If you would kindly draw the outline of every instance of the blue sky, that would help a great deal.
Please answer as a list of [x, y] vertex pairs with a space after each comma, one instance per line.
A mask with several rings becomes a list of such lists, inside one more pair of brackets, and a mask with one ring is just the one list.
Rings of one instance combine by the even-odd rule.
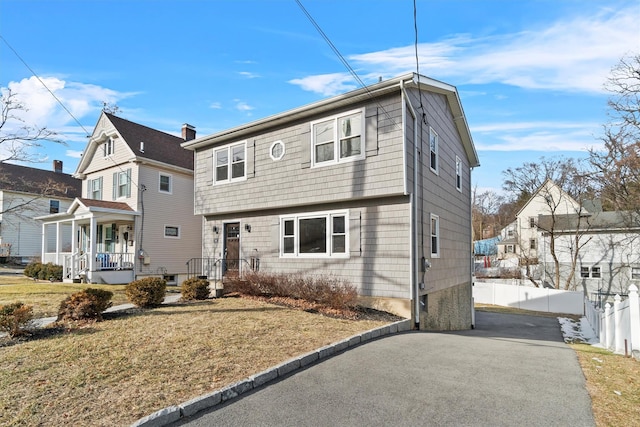
[[[118, 106], [120, 117], [177, 135], [183, 123], [195, 125], [199, 137], [274, 114], [360, 87], [301, 10], [295, 0], [79, 0], [1, 0], [0, 9], [0, 45], [0, 87], [13, 89], [29, 109], [23, 120], [57, 131], [69, 145], [65, 146], [46, 145], [43, 163], [34, 166], [50, 170], [52, 159], [64, 160], [64, 172], [73, 173], [104, 102]], [[584, 157], [586, 148], [598, 148], [603, 123], [607, 121], [605, 78], [623, 55], [640, 52], [640, 2], [636, 0], [417, 0], [419, 69], [421, 73], [457, 86], [481, 163], [472, 176], [478, 189], [500, 189], [503, 170], [545, 157]], [[416, 70], [413, 0], [299, 0], [365, 84]], [[81, 126], [70, 117], [7, 45], [7, 42], [77, 118]]]

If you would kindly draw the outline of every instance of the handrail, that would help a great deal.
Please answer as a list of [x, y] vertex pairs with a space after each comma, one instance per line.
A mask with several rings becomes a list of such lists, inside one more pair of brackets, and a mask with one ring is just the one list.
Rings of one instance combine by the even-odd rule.
[[242, 276], [245, 271], [259, 271], [259, 259], [254, 256], [249, 259], [243, 258], [234, 259], [214, 258], [192, 258], [186, 262], [187, 268], [187, 278], [200, 277], [217, 281], [224, 277], [228, 271], [238, 271], [238, 275]]

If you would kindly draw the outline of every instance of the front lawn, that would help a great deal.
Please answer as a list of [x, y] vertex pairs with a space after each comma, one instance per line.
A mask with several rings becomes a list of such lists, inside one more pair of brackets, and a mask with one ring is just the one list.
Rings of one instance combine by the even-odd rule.
[[268, 303], [255, 299], [226, 297], [202, 302], [166, 305], [152, 310], [131, 309], [128, 314], [109, 314], [104, 322], [94, 323], [82, 328], [0, 347], [0, 425], [81, 425], [102, 426], [129, 425], [136, 420], [165, 407], [179, 404], [197, 396], [219, 389], [299, 355], [388, 323], [384, 321], [337, 319]]
[[35, 317], [56, 317], [60, 303], [68, 296], [89, 287], [108, 290], [114, 293], [112, 300], [113, 305], [123, 304], [128, 302], [124, 293], [125, 285], [83, 284], [76, 284], [57, 282], [52, 282], [41, 280], [36, 281], [23, 275], [16, 274], [12, 275], [2, 274], [0, 277], [0, 305], [4, 305], [10, 303], [20, 301], [27, 305], [32, 305]]

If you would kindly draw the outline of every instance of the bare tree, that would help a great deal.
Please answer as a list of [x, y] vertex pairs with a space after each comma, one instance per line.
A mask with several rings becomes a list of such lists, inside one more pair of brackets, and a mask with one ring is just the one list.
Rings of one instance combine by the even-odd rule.
[[[474, 240], [481, 240], [487, 237], [494, 237], [496, 231], [495, 228], [504, 225], [499, 223], [498, 218], [498, 213], [500, 208], [504, 202], [504, 197], [492, 190], [487, 190], [479, 193], [477, 187], [474, 187], [472, 197], [472, 216]], [[485, 236], [484, 232], [489, 227], [494, 227], [489, 236]]]
[[624, 57], [613, 69], [605, 87], [611, 94], [608, 104], [610, 121], [604, 125], [604, 134], [601, 138], [604, 143], [604, 151], [590, 150], [590, 163], [596, 171], [604, 204], [606, 208], [619, 211], [636, 212], [636, 215], [629, 215], [629, 221], [635, 219], [636, 223], [631, 225], [638, 226], [637, 219], [640, 212], [640, 54]]
[[[530, 247], [530, 241], [541, 234], [549, 243], [549, 255], [552, 260], [553, 270], [548, 278], [554, 288], [568, 289], [573, 287], [576, 264], [578, 264], [580, 251], [586, 243], [583, 238], [589, 227], [583, 202], [593, 197], [594, 193], [590, 175], [579, 161], [570, 158], [549, 159], [541, 158], [539, 162], [525, 164], [514, 169], [510, 168], [503, 172], [505, 179], [502, 187], [512, 196], [513, 202], [521, 207], [534, 197], [537, 208], [535, 215], [542, 215], [533, 228], [529, 225], [522, 227], [523, 232], [518, 237], [518, 249], [521, 265], [525, 267], [525, 276], [536, 286], [541, 286], [541, 280], [548, 279], [536, 276], [533, 266], [540, 264], [540, 247]], [[567, 233], [567, 227], [572, 229], [572, 241], [566, 248], [559, 246], [560, 238]], [[567, 275], [562, 278], [561, 267], [568, 263]], [[543, 259], [542, 267], [546, 269], [546, 264]]]
[[2, 93], [0, 100], [0, 162], [24, 162], [35, 163], [43, 160], [36, 151], [43, 148], [43, 144], [47, 142], [66, 145], [64, 141], [60, 139], [56, 132], [50, 130], [45, 127], [41, 127], [26, 124], [20, 116], [19, 112], [24, 111], [28, 111], [25, 105], [18, 100], [17, 95], [9, 89], [5, 89]]

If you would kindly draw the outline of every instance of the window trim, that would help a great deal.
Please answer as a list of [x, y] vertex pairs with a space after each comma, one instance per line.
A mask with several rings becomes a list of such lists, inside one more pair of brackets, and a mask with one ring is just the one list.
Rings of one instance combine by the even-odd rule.
[[462, 161], [460, 157], [456, 155], [456, 159], [455, 170], [456, 174], [455, 178], [456, 182], [455, 183], [456, 189], [460, 192], [462, 192]]
[[[360, 108], [315, 120], [310, 123], [310, 132], [311, 168], [321, 167], [362, 160], [366, 158], [366, 135], [365, 112], [365, 108]], [[340, 155], [340, 140], [338, 127], [339, 119], [357, 114], [360, 114], [360, 154], [354, 156], [350, 156], [342, 158]], [[320, 162], [316, 161], [316, 147], [314, 127], [317, 125], [329, 121], [333, 121], [333, 146], [334, 158], [330, 160]]]
[[[89, 199], [96, 200], [102, 200], [103, 194], [103, 178], [102, 176], [89, 180], [88, 185], [88, 191]], [[93, 187], [95, 182], [97, 189]], [[99, 197], [94, 197], [97, 195]]]
[[[431, 127], [429, 127], [429, 155], [430, 153], [429, 160], [429, 169], [437, 175], [439, 174], [439, 165], [440, 161], [439, 154], [439, 137], [437, 132]], [[432, 140], [436, 141], [434, 143], [435, 149], [432, 149]], [[435, 169], [433, 164], [435, 161]]]
[[[630, 268], [630, 279], [633, 280], [640, 280], [640, 267], [632, 266]], [[634, 270], [636, 271], [634, 274]]]
[[529, 244], [529, 249], [532, 250], [537, 250], [537, 239], [533, 238], [531, 238]]
[[[60, 200], [52, 199], [50, 199], [49, 202], [49, 213], [51, 214], [55, 214], [60, 213]], [[55, 206], [57, 203], [57, 205], [54, 209], [54, 204]], [[54, 211], [55, 209], [55, 213]]]
[[[284, 156], [286, 152], [286, 147], [283, 141], [282, 140], [278, 140], [273, 142], [270, 146], [269, 151], [269, 155], [272, 160], [275, 161], [281, 160]], [[275, 156], [273, 155], [273, 151], [276, 145], [280, 145], [282, 148], [282, 152], [279, 156]]]
[[[350, 258], [349, 237], [349, 210], [333, 210], [331, 211], [325, 211], [284, 215], [279, 216], [279, 258], [285, 258], [325, 259], [345, 259]], [[326, 246], [326, 251], [322, 253], [300, 253], [300, 244], [299, 226], [301, 220], [312, 219], [317, 219], [323, 217], [326, 221], [325, 240]], [[345, 252], [333, 252], [333, 238], [336, 236], [344, 236], [344, 240]], [[333, 218], [344, 217], [344, 233], [333, 233]], [[293, 238], [293, 253], [284, 253], [284, 238]], [[285, 221], [293, 221], [293, 235], [285, 235]]]
[[[168, 194], [172, 194], [173, 186], [173, 176], [174, 175], [163, 172], [159, 172], [158, 191], [159, 193]], [[167, 190], [163, 190], [162, 187], [162, 177], [164, 176], [169, 178], [169, 182], [168, 183], [169, 189]]]
[[[247, 178], [247, 140], [233, 143], [218, 147], [213, 149], [213, 154], [212, 158], [213, 166], [213, 177], [212, 181], [213, 185], [218, 185], [227, 184], [235, 182], [245, 181]], [[232, 157], [233, 149], [240, 146], [242, 146], [244, 154], [243, 163], [244, 163], [243, 174], [241, 177], [232, 178], [233, 162]], [[217, 179], [217, 152], [227, 151], [227, 178], [220, 180]]]
[[[440, 258], [441, 253], [440, 250], [440, 217], [435, 214], [430, 214], [430, 224], [429, 228], [430, 232], [430, 243], [431, 249], [430, 247], [431, 258]], [[436, 240], [435, 249], [433, 243], [434, 237]], [[435, 222], [435, 231], [434, 228], [434, 220]]]
[[[164, 238], [171, 239], [181, 239], [181, 226], [177, 225], [166, 224], [163, 226], [163, 230]], [[169, 228], [178, 230], [177, 231], [177, 235], [175, 236], [171, 235], [167, 235], [167, 229], [169, 229]]]
[[108, 137], [103, 144], [103, 157], [106, 158], [113, 156], [115, 153], [115, 141], [113, 137]]

